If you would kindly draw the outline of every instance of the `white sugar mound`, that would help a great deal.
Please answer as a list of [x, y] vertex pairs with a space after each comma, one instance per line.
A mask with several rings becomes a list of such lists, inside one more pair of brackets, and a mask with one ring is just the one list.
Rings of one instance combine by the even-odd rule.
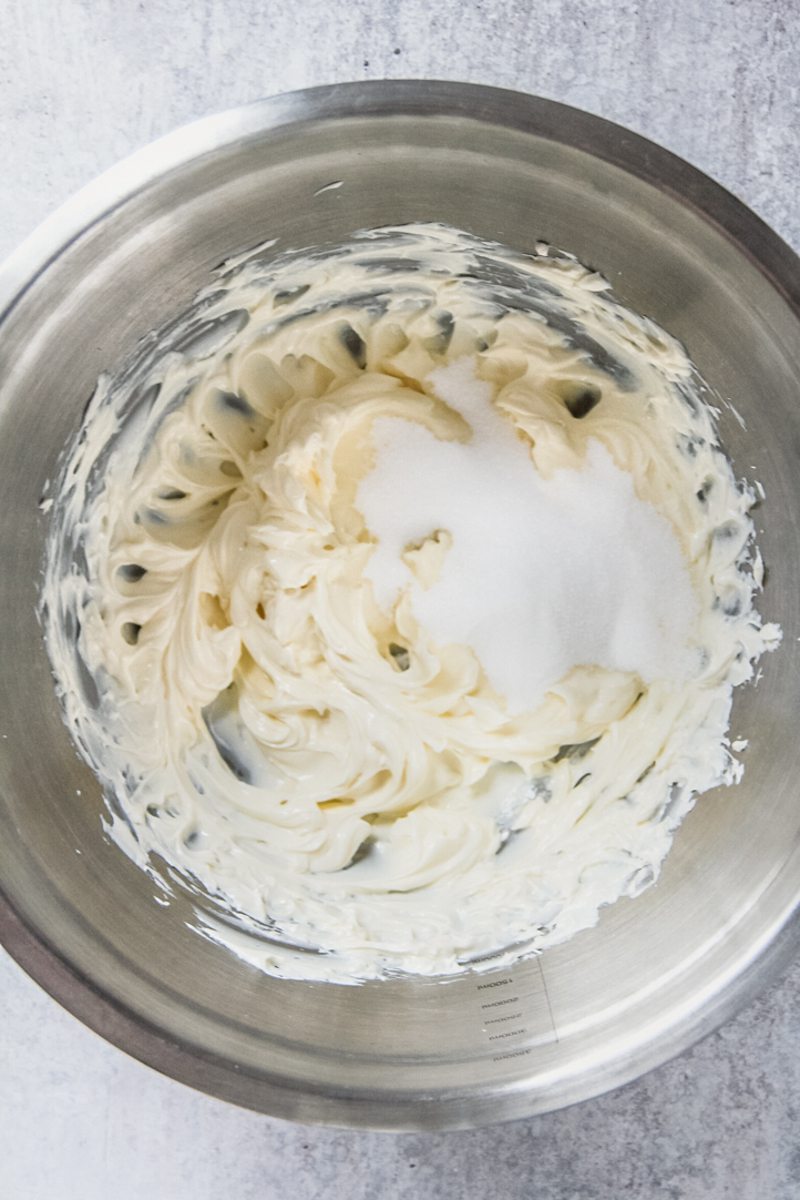
[[[511, 712], [532, 710], [573, 667], [594, 665], [638, 674], [645, 681], [686, 675], [689, 663], [688, 638], [697, 609], [685, 560], [669, 521], [635, 495], [632, 477], [618, 468], [601, 442], [590, 440], [581, 470], [561, 469], [545, 480], [537, 471], [525, 442], [492, 403], [492, 385], [476, 378], [472, 360], [462, 359], [432, 373], [427, 380], [438, 397], [464, 417], [474, 432], [468, 444], [440, 440], [415, 421], [382, 417], [373, 424], [376, 464], [360, 485], [356, 502], [377, 544], [367, 568], [378, 603], [389, 610], [403, 589], [409, 591], [415, 618], [435, 643], [471, 645], [493, 687], [504, 696]], [[406, 549], [438, 530], [447, 530], [453, 538], [437, 582], [425, 590], [400, 557]]]

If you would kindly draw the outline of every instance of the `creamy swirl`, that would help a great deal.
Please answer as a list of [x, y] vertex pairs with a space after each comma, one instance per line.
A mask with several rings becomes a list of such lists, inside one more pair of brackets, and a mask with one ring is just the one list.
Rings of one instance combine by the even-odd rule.
[[[349, 982], [390, 972], [450, 973], [545, 947], [595, 922], [600, 907], [653, 882], [676, 827], [699, 793], [740, 776], [727, 739], [732, 690], [780, 635], [752, 607], [760, 569], [752, 544], [751, 489], [737, 482], [717, 439], [712, 413], [683, 348], [662, 329], [618, 305], [599, 276], [546, 246], [523, 256], [438, 225], [371, 231], [331, 250], [230, 263], [184, 317], [145, 343], [117, 378], [101, 380], [58, 486], [43, 597], [47, 642], [70, 728], [110, 796], [113, 836], [151, 871], [156, 855], [203, 898], [202, 928], [271, 972]], [[515, 471], [531, 471], [531, 513], [555, 513], [534, 554], [510, 503], [496, 497], [486, 538], [506, 539], [505, 557], [484, 560], [471, 523], [423, 473], [408, 488], [439, 499], [444, 524], [402, 493], [402, 468], [410, 453], [487, 444], [493, 436]], [[527, 553], [533, 618], [525, 628], [528, 596], [486, 588], [486, 562], [512, 573]], [[391, 477], [399, 514], [418, 513], [418, 536], [406, 538], [380, 487]], [[458, 624], [455, 599], [465, 586], [481, 604]], [[512, 697], [514, 637], [527, 654]], [[450, 579], [453, 612], [433, 602]], [[472, 459], [460, 457], [468, 493]]]

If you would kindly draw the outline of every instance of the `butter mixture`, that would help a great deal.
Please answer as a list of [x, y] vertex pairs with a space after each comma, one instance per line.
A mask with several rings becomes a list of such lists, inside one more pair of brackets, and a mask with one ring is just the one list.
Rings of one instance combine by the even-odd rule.
[[188, 312], [145, 340], [120, 374], [99, 382], [55, 495], [42, 607], [47, 643], [69, 727], [107, 792], [112, 837], [165, 885], [191, 889], [201, 930], [271, 973], [347, 983], [392, 973], [448, 974], [510, 962], [595, 924], [600, 907], [652, 884], [677, 826], [700, 793], [742, 775], [727, 738], [732, 692], [781, 636], [752, 607], [763, 574], [748, 514], [756, 495], [735, 477], [717, 439], [713, 412], [683, 348], [661, 328], [619, 305], [600, 276], [546, 245], [525, 256], [441, 225], [420, 225], [364, 232], [345, 245], [266, 260], [257, 252], [226, 264]]

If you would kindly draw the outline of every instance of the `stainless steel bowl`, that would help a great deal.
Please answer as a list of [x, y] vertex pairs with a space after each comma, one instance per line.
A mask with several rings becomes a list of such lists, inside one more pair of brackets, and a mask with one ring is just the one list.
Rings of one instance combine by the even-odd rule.
[[[774, 974], [797, 945], [800, 874], [798, 598], [800, 579], [800, 263], [788, 248], [738, 201], [686, 164], [648, 142], [595, 117], [524, 95], [458, 84], [402, 82], [344, 85], [283, 96], [199, 122], [162, 140], [103, 176], [51, 218], [10, 261], [0, 279], [0, 646], [0, 933], [7, 948], [37, 981], [88, 1025], [141, 1060], [203, 1091], [286, 1118], [389, 1129], [464, 1127], [529, 1115], [593, 1096], [660, 1063], [724, 1020]], [[37, 504], [100, 372], [124, 360], [139, 337], [183, 307], [226, 256], [274, 236], [280, 249], [341, 238], [364, 226], [439, 219], [522, 249], [544, 237], [604, 271], [625, 303], [651, 316], [684, 341], [708, 382], [744, 416], [745, 431], [724, 407], [721, 432], [739, 471], [765, 484], [761, 546], [770, 571], [762, 611], [784, 627], [784, 646], [764, 661], [762, 681], [738, 695], [732, 731], [750, 738], [743, 786], [704, 797], [682, 827], [659, 883], [641, 898], [606, 910], [598, 928], [513, 969], [443, 982], [406, 980], [347, 987], [280, 981], [264, 976], [187, 929], [188, 903], [157, 907], [149, 880], [101, 834], [99, 786], [74, 752], [56, 701], [34, 609], [47, 521]]]

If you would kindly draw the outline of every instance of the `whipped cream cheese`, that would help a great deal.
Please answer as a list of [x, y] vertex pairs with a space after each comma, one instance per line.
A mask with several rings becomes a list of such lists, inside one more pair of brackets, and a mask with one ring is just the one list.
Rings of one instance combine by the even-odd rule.
[[682, 347], [658, 326], [619, 305], [600, 276], [546, 245], [525, 256], [438, 224], [369, 231], [327, 250], [232, 260], [186, 314], [144, 341], [122, 372], [99, 382], [55, 494], [41, 609], [46, 639], [69, 728], [108, 794], [110, 831], [125, 851], [165, 883], [192, 889], [201, 930], [273, 974], [348, 982], [394, 973], [448, 974], [512, 961], [594, 924], [600, 907], [652, 884], [680, 821], [702, 791], [741, 778], [727, 735], [733, 691], [781, 636], [752, 606], [762, 572], [748, 512], [757, 496], [736, 478], [716, 436], [714, 412]]

